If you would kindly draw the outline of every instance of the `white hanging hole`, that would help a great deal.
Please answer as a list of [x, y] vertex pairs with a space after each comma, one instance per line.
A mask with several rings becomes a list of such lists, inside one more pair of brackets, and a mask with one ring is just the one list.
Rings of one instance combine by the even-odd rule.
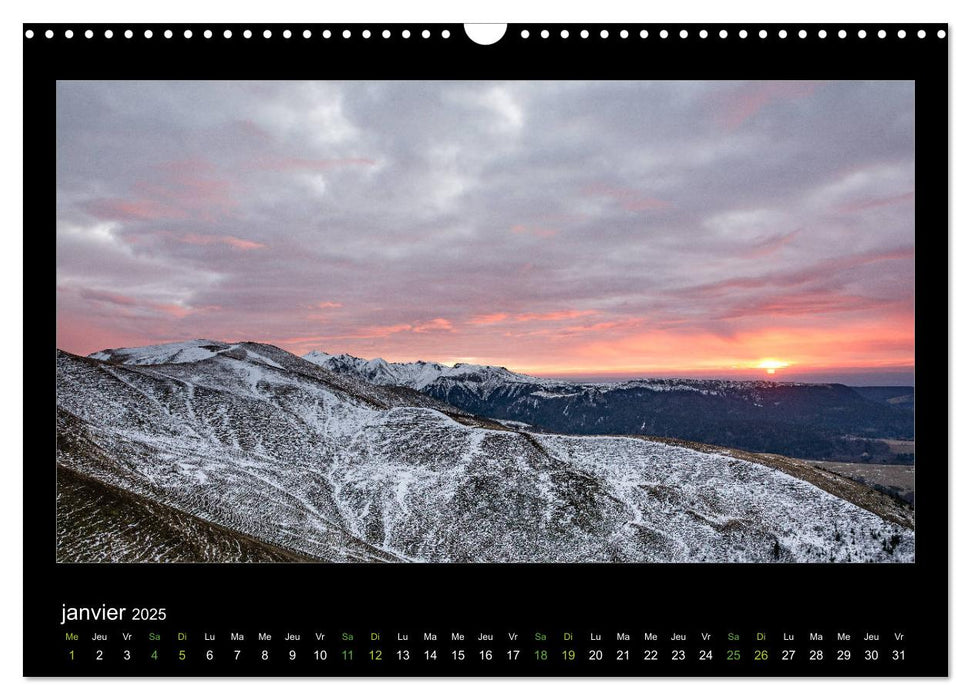
[[922, 39], [926, 37], [926, 31], [922, 29], [917, 32], [917, 34], [918, 38]]
[[192, 31], [188, 29], [186, 29], [183, 34], [184, 38], [189, 39], [191, 39], [193, 35]]
[[807, 38], [808, 34], [806, 30], [800, 30], [798, 33], [798, 38], [803, 39]]
[[607, 39], [609, 36], [609, 31], [605, 29], [600, 32], [600, 37], [603, 39]]
[[704, 29], [703, 29], [699, 31], [699, 37], [702, 39], [706, 39], [708, 36], [708, 31]]
[[450, 30], [446, 29], [442, 31], [441, 35], [443, 39], [447, 39], [450, 38]]
[[821, 29], [818, 33], [818, 37], [821, 39], [825, 39], [827, 35], [827, 34], [826, 30]]
[[427, 30], [423, 30], [421, 35], [423, 39], [429, 39], [431, 35], [430, 31], [426, 29]]
[[34, 31], [29, 29], [25, 31], [25, 37], [28, 39], [32, 39], [34, 36]]
[[223, 34], [224, 38], [229, 39], [232, 37], [232, 31], [227, 29], [228, 30], [225, 30]]
[[877, 34], [878, 38], [883, 39], [885, 38], [887, 34], [885, 30], [881, 29], [882, 30], [879, 30]]
[[783, 29], [778, 32], [778, 37], [781, 39], [786, 39], [788, 35], [787, 30]]
[[763, 39], [767, 38], [768, 34], [767, 30], [764, 29], [759, 31], [759, 37]]
[[265, 39], [269, 39], [273, 36], [271, 30], [268, 29], [263, 31], [263, 38]]
[[589, 36], [589, 31], [585, 29], [582, 29], [580, 33], [580, 37], [583, 39], [587, 39]]
[[628, 38], [629, 34], [628, 30], [624, 29], [620, 31], [620, 39], [624, 39]]
[[252, 37], [252, 34], [251, 30], [247, 29], [243, 31], [243, 38], [248, 39]]
[[668, 36], [668, 32], [666, 29], [662, 29], [659, 33], [659, 37], [662, 39], [666, 39]]
[[688, 37], [688, 32], [686, 29], [682, 29], [679, 33], [680, 38], [683, 39], [687, 39]]
[[864, 30], [862, 29], [858, 31], [858, 36], [861, 40], [862, 39], [866, 38], [867, 34], [868, 33]]
[[530, 34], [528, 30], [524, 29], [521, 33], [521, 38], [526, 39], [528, 39]]
[[899, 39], [905, 39], [907, 34], [905, 30], [902, 29], [898, 31], [897, 35]]
[[383, 39], [389, 39], [391, 35], [391, 34], [390, 30], [385, 29], [387, 30], [383, 30], [382, 35]]
[[739, 38], [743, 39], [747, 39], [748, 34], [747, 30], [743, 29], [739, 31]]
[[164, 38], [169, 39], [171, 39], [174, 33], [170, 30], [166, 30], [163, 34]]
[[841, 29], [838, 33], [839, 38], [841, 39], [845, 39], [847, 35], [846, 29], [845, 31]]
[[291, 38], [292, 34], [291, 30], [287, 29], [285, 29], [282, 33], [283, 39], [287, 39]]
[[545, 29], [543, 29], [540, 33], [541, 39], [545, 39], [549, 37], [549, 31]]
[[209, 39], [213, 36], [213, 32], [211, 30], [207, 29], [208, 30], [205, 30], [203, 34], [204, 38]]
[[324, 39], [328, 39], [332, 36], [332, 32], [328, 29], [322, 32], [322, 36]]
[[937, 33], [938, 38], [942, 39], [946, 38], [947, 34], [945, 30], [941, 29]]
[[150, 39], [154, 36], [152, 30], [145, 30], [144, 35], [145, 39]]
[[507, 28], [507, 24], [469, 23], [464, 25], [464, 30], [467, 36], [475, 43], [484, 46], [495, 44], [504, 36]]
[[125, 39], [129, 39], [133, 38], [133, 34], [134, 35], [132, 30], [126, 30], [124, 33]]
[[73, 38], [73, 34], [74, 36], [73, 30], [69, 29], [64, 32], [64, 34], [65, 38], [69, 39]]
[[349, 29], [345, 29], [342, 33], [343, 39], [347, 39], [351, 38], [352, 33]]
[[45, 37], [49, 39], [53, 38], [55, 33], [51, 30], [47, 30], [45, 33]]
[[729, 36], [727, 30], [723, 29], [719, 31], [719, 36], [721, 39], [725, 39]]
[[104, 37], [107, 39], [111, 39], [113, 36], [113, 31], [109, 29], [104, 31]]
[[93, 31], [89, 29], [85, 31], [84, 35], [86, 39], [92, 39], [94, 35]]
[[402, 38], [406, 39], [410, 38], [411, 35], [410, 30], [406, 29], [404, 30], [403, 30], [401, 34]]
[[569, 31], [565, 29], [561, 31], [560, 35], [562, 39], [566, 39], [569, 38]]
[[366, 29], [362, 31], [362, 37], [365, 39], [369, 39], [371, 36], [371, 31], [367, 29]]

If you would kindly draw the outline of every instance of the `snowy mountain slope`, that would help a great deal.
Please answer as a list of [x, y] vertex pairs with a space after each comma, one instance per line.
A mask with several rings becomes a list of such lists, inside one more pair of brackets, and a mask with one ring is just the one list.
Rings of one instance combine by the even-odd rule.
[[[221, 349], [198, 361], [118, 364], [117, 358], [186, 357], [168, 351], [113, 353], [114, 362], [57, 353], [58, 466], [298, 556], [329, 561], [547, 562], [640, 561], [912, 561], [914, 554], [914, 533], [803, 481], [764, 466], [641, 439], [534, 435], [435, 409], [432, 400], [413, 391], [377, 386], [334, 374], [272, 346], [242, 343]], [[91, 558], [105, 559], [93, 539]]]
[[677, 379], [646, 379], [609, 383], [579, 383], [531, 377], [499, 367], [472, 365], [445, 366], [435, 363], [395, 363], [314, 352], [304, 359], [347, 376], [357, 376], [375, 384], [408, 386], [468, 412], [498, 420], [522, 422], [550, 432], [577, 434], [620, 434], [668, 437], [795, 457], [841, 461], [893, 462], [894, 456], [882, 438], [913, 439], [913, 407], [873, 400], [845, 385], [739, 381]]
[[224, 343], [203, 339], [198, 339], [190, 341], [132, 348], [106, 349], [89, 355], [94, 359], [111, 362], [144, 365], [193, 362], [209, 358], [221, 353], [232, 350], [234, 346]]

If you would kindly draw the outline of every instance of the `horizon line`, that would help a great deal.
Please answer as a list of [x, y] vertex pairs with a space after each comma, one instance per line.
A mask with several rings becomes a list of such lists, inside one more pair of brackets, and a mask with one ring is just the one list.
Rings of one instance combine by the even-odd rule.
[[[319, 349], [313, 349], [301, 355], [273, 342], [254, 340], [220, 340], [201, 338], [102, 348], [83, 355], [57, 346], [57, 350], [84, 357], [108, 350], [130, 349], [198, 342], [224, 343], [228, 345], [246, 343], [270, 345], [302, 359], [307, 355], [316, 352], [330, 356], [344, 355], [366, 361], [380, 360], [390, 364], [412, 364], [416, 363], [437, 364], [449, 367], [468, 365], [500, 368], [511, 372], [541, 379], [556, 379], [579, 383], [597, 383], [620, 382], [656, 379], [672, 379], [756, 382], [768, 382], [780, 384], [842, 384], [848, 386], [898, 386], [915, 387], [915, 365], [902, 365], [879, 367], [834, 367], [830, 368], [808, 367], [801, 369], [791, 366], [770, 375], [762, 367], [737, 367], [722, 369], [648, 369], [598, 370], [590, 368], [550, 369], [518, 369], [507, 364], [475, 362], [471, 360], [432, 360], [421, 358], [410, 360], [389, 360], [379, 356], [368, 358], [345, 352], [334, 353]], [[866, 383], [866, 375], [904, 375], [890, 383]], [[823, 379], [827, 374], [831, 379]]]

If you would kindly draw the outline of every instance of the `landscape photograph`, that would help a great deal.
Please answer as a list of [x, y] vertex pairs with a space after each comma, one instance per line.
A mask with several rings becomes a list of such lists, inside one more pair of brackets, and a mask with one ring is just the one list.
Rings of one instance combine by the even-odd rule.
[[868, 564], [915, 562], [915, 94], [913, 81], [58, 81], [56, 91], [56, 561], [65, 563]]

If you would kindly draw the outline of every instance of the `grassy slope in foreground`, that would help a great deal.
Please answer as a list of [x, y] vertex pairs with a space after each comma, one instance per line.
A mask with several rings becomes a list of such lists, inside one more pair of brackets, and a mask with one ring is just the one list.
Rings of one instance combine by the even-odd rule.
[[887, 520], [912, 530], [915, 530], [915, 513], [913, 508], [902, 502], [861, 483], [819, 467], [807, 461], [773, 454], [747, 452], [739, 449], [709, 445], [673, 438], [636, 436], [645, 440], [684, 447], [703, 453], [728, 455], [746, 461], [764, 465], [795, 477], [869, 511]]
[[59, 465], [57, 473], [57, 559], [61, 562], [90, 562], [99, 561], [121, 563], [162, 562], [300, 562], [313, 561], [305, 555], [259, 541], [253, 538], [119, 488], [112, 486]]

